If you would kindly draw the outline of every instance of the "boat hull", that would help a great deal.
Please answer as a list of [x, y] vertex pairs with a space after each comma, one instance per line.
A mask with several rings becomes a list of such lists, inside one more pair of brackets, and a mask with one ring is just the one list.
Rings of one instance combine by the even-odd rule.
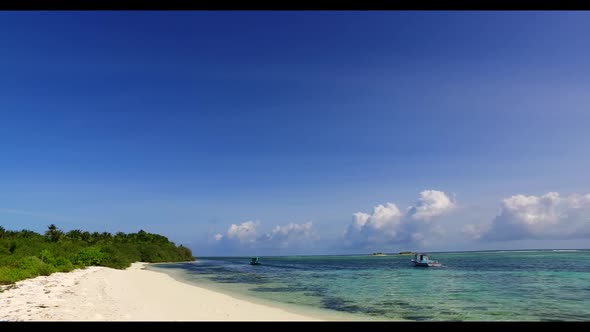
[[443, 264], [437, 263], [428, 263], [414, 262], [414, 265], [417, 267], [438, 267], [442, 265]]

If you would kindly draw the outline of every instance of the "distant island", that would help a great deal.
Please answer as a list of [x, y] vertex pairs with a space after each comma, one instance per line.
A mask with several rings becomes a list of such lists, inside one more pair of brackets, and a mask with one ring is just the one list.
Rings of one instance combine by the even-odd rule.
[[0, 225], [0, 284], [11, 284], [18, 281], [42, 275], [47, 276], [55, 272], [69, 272], [75, 269], [90, 266], [102, 266], [120, 269], [128, 268], [133, 262], [168, 262], [191, 261], [195, 260], [190, 249], [181, 245], [177, 246], [167, 238], [161, 235], [149, 233], [142, 230], [136, 233], [127, 234], [120, 232], [113, 235], [108, 232], [89, 232], [75, 229], [64, 233], [52, 223], [43, 236], [30, 230], [10, 231]]
[[[408, 251], [403, 251], [398, 253], [400, 254], [398, 255], [413, 255], [416, 253]], [[376, 252], [372, 253], [372, 256], [387, 256], [387, 254], [382, 252]]]

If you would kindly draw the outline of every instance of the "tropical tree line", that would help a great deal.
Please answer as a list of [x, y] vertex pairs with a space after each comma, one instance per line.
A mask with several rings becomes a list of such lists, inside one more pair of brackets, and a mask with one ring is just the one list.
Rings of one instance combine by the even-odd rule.
[[128, 233], [118, 232], [114, 235], [108, 232], [90, 232], [77, 229], [64, 232], [51, 223], [43, 235], [29, 230], [9, 231], [0, 225], [0, 284], [10, 284], [17, 281], [42, 275], [49, 275], [55, 272], [68, 272], [77, 268], [83, 268], [87, 266], [103, 266], [121, 269], [127, 268], [134, 262], [167, 262], [190, 261], [195, 260], [190, 249], [181, 245], [177, 246], [162, 235], [149, 233], [142, 230], [136, 233]]

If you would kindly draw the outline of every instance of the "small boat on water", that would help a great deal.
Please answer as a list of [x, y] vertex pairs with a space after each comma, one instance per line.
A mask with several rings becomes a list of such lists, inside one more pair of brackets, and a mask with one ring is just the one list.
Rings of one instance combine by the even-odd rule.
[[259, 257], [252, 257], [249, 264], [252, 265], [259, 265], [261, 264], [260, 261]]
[[416, 253], [411, 261], [414, 263], [414, 266], [421, 267], [438, 267], [442, 265], [441, 263], [435, 260], [433, 260], [429, 259], [428, 254], [424, 253]]

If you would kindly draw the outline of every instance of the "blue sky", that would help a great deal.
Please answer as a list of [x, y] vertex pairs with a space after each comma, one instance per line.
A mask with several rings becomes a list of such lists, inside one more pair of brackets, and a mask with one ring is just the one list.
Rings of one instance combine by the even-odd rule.
[[342, 254], [378, 251], [515, 249], [522, 248], [586, 248], [590, 234], [590, 109], [590, 39], [590, 12], [469, 12], [356, 11], [130, 12], [63, 12], [0, 12], [0, 224], [8, 229], [30, 229], [42, 233], [51, 222], [61, 228], [134, 232], [140, 229], [165, 235], [175, 243], [188, 245], [196, 255]]

